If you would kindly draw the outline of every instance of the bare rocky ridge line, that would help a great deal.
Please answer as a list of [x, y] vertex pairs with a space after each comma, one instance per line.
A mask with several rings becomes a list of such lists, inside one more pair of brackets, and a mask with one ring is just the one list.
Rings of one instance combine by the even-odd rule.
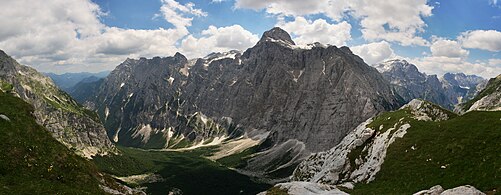
[[43, 126], [52, 133], [53, 137], [68, 147], [75, 150], [77, 154], [89, 158], [94, 155], [99, 154], [105, 154], [115, 151], [113, 144], [109, 141], [104, 128], [97, 118], [92, 118], [91, 112], [86, 110], [75, 101], [68, 95], [57, 88], [50, 78], [43, 75], [32, 68], [20, 64], [0, 50], [0, 82], [12, 85], [10, 91], [30, 104], [34, 107], [34, 115], [38, 123]]

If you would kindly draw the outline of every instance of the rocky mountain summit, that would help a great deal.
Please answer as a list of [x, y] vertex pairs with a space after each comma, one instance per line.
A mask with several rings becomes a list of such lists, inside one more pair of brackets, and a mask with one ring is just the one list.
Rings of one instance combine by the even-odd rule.
[[151, 148], [180, 148], [246, 136], [250, 132], [261, 132], [265, 137], [259, 147], [260, 154], [247, 163], [250, 169], [268, 172], [275, 171], [294, 165], [311, 151], [316, 152], [335, 146], [348, 132], [362, 122], [380, 112], [397, 108], [402, 104], [394, 97], [389, 84], [375, 69], [365, 64], [362, 59], [355, 55], [346, 47], [325, 46], [320, 44], [313, 44], [306, 47], [296, 46], [287, 33], [278, 27], [264, 33], [257, 45], [242, 53], [235, 51], [212, 54], [204, 58], [189, 60], [179, 53], [171, 57], [146, 59], [128, 59], [118, 66], [100, 85], [94, 99], [88, 100], [86, 104], [97, 111], [113, 140], [124, 145]]
[[435, 75], [427, 75], [419, 71], [415, 65], [411, 64], [405, 60], [391, 60], [386, 62], [374, 65], [374, 66], [394, 87], [396, 92], [407, 102], [416, 98], [420, 98], [440, 105], [451, 110], [458, 104], [463, 103], [471, 99], [484, 87], [486, 82], [483, 78], [473, 75], [466, 75], [462, 73], [447, 73], [440, 78]]
[[38, 72], [34, 69], [20, 64], [5, 53], [0, 50], [0, 83], [2, 91], [14, 94], [30, 104], [34, 106], [34, 114], [39, 124], [43, 126], [52, 133], [53, 137], [68, 147], [76, 150], [78, 154], [88, 157], [97, 154], [103, 154], [113, 150], [114, 147], [107, 137], [106, 132], [96, 115], [82, 107], [67, 94], [56, 87], [52, 80]]

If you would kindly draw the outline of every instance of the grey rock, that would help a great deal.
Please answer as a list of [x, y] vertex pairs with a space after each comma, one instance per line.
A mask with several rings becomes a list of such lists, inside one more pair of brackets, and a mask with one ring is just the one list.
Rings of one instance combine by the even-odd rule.
[[413, 194], [414, 195], [485, 195], [485, 194], [474, 187], [469, 185], [459, 186], [451, 189], [445, 190], [440, 185], [436, 185], [427, 190], [423, 190]]
[[7, 121], [10, 121], [10, 117], [9, 119], [6, 115], [0, 114], [0, 118]]
[[444, 190], [442, 186], [438, 185], [434, 186], [427, 190], [423, 190], [415, 193], [412, 195], [440, 195]]
[[294, 41], [293, 41], [288, 33], [282, 29], [278, 27], [275, 27], [270, 30], [265, 32], [258, 43], [258, 44], [263, 42], [270, 41], [274, 42], [275, 41], [283, 41], [283, 42], [291, 45], [295, 45]]
[[87, 157], [97, 154], [105, 154], [111, 151], [114, 151], [114, 147], [107, 137], [106, 132], [104, 128], [97, 117], [93, 117], [91, 111], [86, 110], [75, 102], [69, 95], [57, 88], [51, 79], [39, 73], [34, 69], [20, 64], [0, 50], [0, 81], [12, 84], [14, 93], [34, 107], [34, 115], [39, 123], [52, 133], [53, 137], [67, 146], [67, 147], [75, 149], [78, 154]]
[[451, 189], [445, 190], [445, 191], [440, 194], [442, 195], [484, 195], [486, 194], [480, 191], [474, 187], [469, 185], [464, 185], [466, 186], [461, 186]]

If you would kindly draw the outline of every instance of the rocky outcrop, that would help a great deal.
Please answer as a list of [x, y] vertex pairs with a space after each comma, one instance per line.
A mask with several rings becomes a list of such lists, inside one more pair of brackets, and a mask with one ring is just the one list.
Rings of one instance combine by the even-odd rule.
[[[383, 115], [374, 119], [372, 118], [361, 124], [351, 132], [335, 147], [328, 151], [314, 154], [300, 164], [293, 173], [292, 180], [314, 182], [330, 184], [334, 185], [349, 182], [358, 183], [363, 182], [367, 183], [373, 181], [381, 168], [385, 158], [387, 150], [395, 140], [403, 137], [411, 126], [409, 120], [439, 121], [449, 119], [452, 113], [431, 104], [431, 103], [420, 100], [413, 100], [393, 114], [388, 116]], [[393, 125], [389, 127], [379, 124], [391, 120], [395, 121]], [[402, 118], [392, 118], [399, 115]]]
[[446, 190], [443, 189], [442, 186], [439, 185], [431, 187], [429, 190], [423, 190], [413, 194], [414, 195], [485, 195], [485, 194], [474, 187], [469, 185], [461, 186]]
[[416, 66], [404, 60], [391, 60], [386, 62], [374, 65], [377, 70], [383, 74], [384, 78], [392, 84], [397, 94], [399, 95], [407, 102], [413, 99], [418, 98], [426, 100], [437, 104], [445, 108], [452, 110], [458, 104], [463, 103], [473, 98], [485, 85], [485, 79], [474, 75], [466, 75], [462, 73], [447, 73], [440, 78], [435, 75], [429, 75], [419, 72]]
[[38, 123], [43, 126], [52, 133], [53, 137], [64, 144], [68, 147], [76, 150], [78, 154], [87, 157], [97, 154], [104, 154], [115, 149], [110, 141], [109, 141], [104, 128], [97, 117], [94, 113], [83, 108], [64, 92], [57, 88], [50, 78], [46, 77], [29, 67], [21, 65], [2, 51], [0, 51], [0, 82], [11, 85], [9, 92], [15, 94], [30, 104], [34, 107], [34, 114]]
[[279, 194], [279, 192], [281, 192], [285, 194], [294, 195], [348, 195], [348, 193], [346, 193], [338, 189], [334, 186], [323, 184], [307, 182], [299, 182], [295, 181], [297, 182], [280, 183], [276, 185], [270, 190], [263, 192], [262, 192], [257, 195], [275, 194]]
[[497, 76], [497, 77], [490, 79], [483, 90], [479, 92], [478, 96], [468, 102], [458, 106], [457, 110], [460, 112], [465, 112], [477, 110], [480, 111], [497, 111], [501, 110], [501, 75]]

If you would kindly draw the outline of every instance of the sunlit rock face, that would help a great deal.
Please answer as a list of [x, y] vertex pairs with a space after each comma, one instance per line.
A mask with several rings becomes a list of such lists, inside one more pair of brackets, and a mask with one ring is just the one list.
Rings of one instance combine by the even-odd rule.
[[81, 106], [67, 94], [56, 87], [52, 80], [38, 72], [34, 69], [20, 64], [0, 50], [0, 83], [11, 86], [10, 92], [23, 99], [34, 107], [34, 114], [39, 124], [43, 126], [52, 133], [53, 137], [71, 149], [74, 149], [78, 154], [89, 158], [94, 155], [99, 154], [105, 154], [115, 150], [108, 137], [104, 128], [95, 114], [85, 109]]

